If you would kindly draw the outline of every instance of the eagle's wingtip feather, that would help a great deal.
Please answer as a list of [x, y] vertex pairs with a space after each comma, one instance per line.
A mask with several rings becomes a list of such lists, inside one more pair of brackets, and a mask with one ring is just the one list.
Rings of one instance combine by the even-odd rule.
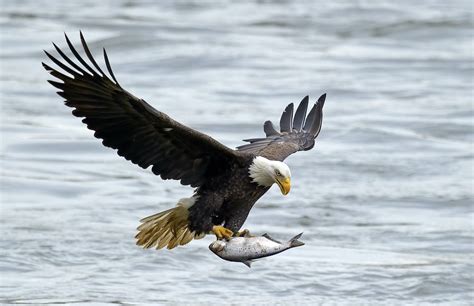
[[295, 104], [292, 103], [288, 104], [281, 116], [280, 123], [280, 132], [291, 132], [293, 124], [293, 115], [294, 105]]
[[297, 131], [300, 132], [304, 124], [308, 105], [309, 97], [307, 94], [302, 100], [298, 106], [298, 107], [294, 116], [293, 122], [293, 126], [292, 128]]

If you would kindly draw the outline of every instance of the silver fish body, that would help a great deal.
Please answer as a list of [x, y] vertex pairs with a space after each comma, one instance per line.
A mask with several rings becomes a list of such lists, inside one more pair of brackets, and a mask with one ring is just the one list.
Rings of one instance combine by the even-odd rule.
[[209, 249], [218, 256], [223, 259], [228, 261], [241, 262], [250, 267], [253, 260], [277, 254], [294, 247], [302, 246], [304, 243], [298, 240], [302, 236], [302, 232], [288, 241], [283, 243], [280, 242], [272, 238], [267, 234], [261, 236], [249, 237], [235, 237], [227, 241], [225, 240], [219, 240], [215, 241], [209, 245]]

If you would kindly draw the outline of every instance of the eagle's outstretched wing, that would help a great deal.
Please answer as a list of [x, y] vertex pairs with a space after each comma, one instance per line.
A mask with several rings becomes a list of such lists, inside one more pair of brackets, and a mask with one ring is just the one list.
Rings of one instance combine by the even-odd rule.
[[243, 140], [250, 143], [238, 147], [239, 151], [251, 153], [255, 155], [259, 155], [272, 160], [278, 160], [282, 161], [290, 155], [298, 151], [310, 150], [315, 145], [315, 139], [318, 135], [321, 129], [322, 123], [322, 111], [327, 94], [323, 94], [314, 105], [307, 116], [306, 115], [308, 104], [308, 95], [301, 101], [293, 117], [293, 113], [294, 107], [293, 103], [288, 105], [282, 115], [280, 121], [280, 133], [276, 130], [271, 121], [266, 121], [263, 127], [267, 138], [256, 138]]
[[65, 55], [60, 48], [53, 44], [58, 53], [62, 57], [62, 61], [45, 52], [50, 59], [70, 76], [43, 63], [45, 69], [62, 82], [48, 81], [59, 90], [58, 94], [66, 99], [65, 104], [70, 107], [74, 108], [73, 115], [85, 118], [81, 121], [86, 124], [88, 128], [95, 131], [94, 136], [101, 139], [104, 145], [118, 150], [118, 154], [145, 169], [152, 165], [152, 171], [164, 179], [173, 179], [180, 180], [183, 185], [200, 186], [210, 177], [219, 172], [223, 171], [233, 163], [238, 162], [242, 153], [229, 148], [208, 136], [185, 126], [174, 120], [165, 114], [155, 109], [143, 100], [136, 97], [122, 88], [117, 81], [113, 73], [106, 53], [104, 48], [104, 57], [107, 68], [112, 80], [105, 74], [94, 59], [81, 32], [80, 36], [83, 48], [86, 55], [93, 67], [82, 58], [66, 36], [67, 44], [78, 63]]

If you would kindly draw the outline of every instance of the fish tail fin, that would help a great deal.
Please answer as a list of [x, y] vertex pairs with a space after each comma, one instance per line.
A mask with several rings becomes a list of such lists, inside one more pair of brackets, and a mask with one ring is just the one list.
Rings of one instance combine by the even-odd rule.
[[147, 217], [141, 220], [142, 224], [137, 229], [139, 231], [135, 237], [137, 240], [136, 244], [145, 248], [157, 247], [155, 249], [160, 249], [166, 246], [168, 249], [172, 249], [180, 245], [184, 245], [188, 243], [192, 240], [202, 238], [204, 235], [198, 235], [189, 229], [188, 220], [189, 213], [188, 209], [193, 202], [193, 198], [189, 199], [181, 199], [178, 203], [176, 207], [164, 211]]
[[244, 264], [249, 268], [251, 268], [251, 264], [252, 264], [254, 260], [246, 260], [241, 262]]
[[305, 245], [304, 244], [304, 243], [298, 240], [302, 235], [304, 233], [301, 233], [297, 235], [289, 240], [290, 249], [291, 248], [301, 246]]

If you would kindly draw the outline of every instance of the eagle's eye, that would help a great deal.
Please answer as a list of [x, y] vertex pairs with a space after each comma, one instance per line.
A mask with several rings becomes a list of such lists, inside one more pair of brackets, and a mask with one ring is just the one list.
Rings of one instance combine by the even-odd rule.
[[282, 176], [281, 172], [277, 169], [275, 169], [275, 172], [276, 176]]

